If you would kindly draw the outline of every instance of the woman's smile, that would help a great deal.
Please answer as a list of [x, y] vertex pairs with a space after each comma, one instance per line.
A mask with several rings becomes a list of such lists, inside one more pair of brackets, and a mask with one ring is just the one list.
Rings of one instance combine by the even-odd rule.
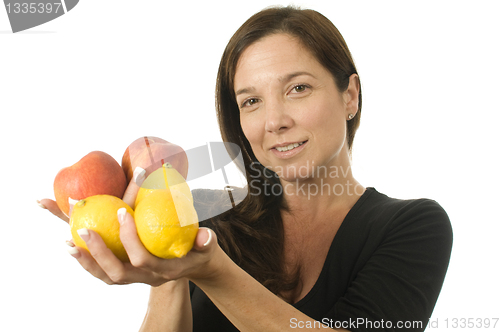
[[271, 150], [277, 158], [283, 159], [290, 158], [296, 155], [302, 151], [305, 147], [305, 146], [308, 141], [307, 140], [305, 141], [298, 142], [292, 143], [286, 143], [278, 144], [271, 149]]

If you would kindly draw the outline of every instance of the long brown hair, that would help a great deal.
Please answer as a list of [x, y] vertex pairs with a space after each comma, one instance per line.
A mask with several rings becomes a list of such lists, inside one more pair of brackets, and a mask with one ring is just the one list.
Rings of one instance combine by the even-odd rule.
[[[266, 36], [278, 33], [285, 33], [298, 38], [324, 67], [331, 72], [339, 91], [343, 92], [348, 88], [350, 75], [357, 73], [351, 54], [343, 38], [331, 21], [321, 14], [313, 10], [304, 10], [289, 6], [268, 8], [257, 13], [248, 19], [236, 32], [230, 40], [223, 54], [218, 71], [216, 90], [216, 106], [219, 126], [223, 140], [237, 144], [241, 149], [244, 162], [241, 166], [245, 171], [249, 184], [247, 197], [235, 208], [213, 221], [221, 246], [232, 259], [251, 275], [275, 294], [294, 289], [299, 283], [299, 269], [292, 273], [284, 267], [284, 245], [283, 224], [280, 211], [287, 210], [278, 178], [274, 173], [261, 165], [257, 160], [241, 128], [238, 108], [234, 90], [234, 78], [237, 64], [241, 55], [248, 46]], [[359, 125], [361, 110], [361, 89], [359, 95], [359, 107], [355, 117], [347, 122], [347, 143], [351, 152], [355, 132]]]

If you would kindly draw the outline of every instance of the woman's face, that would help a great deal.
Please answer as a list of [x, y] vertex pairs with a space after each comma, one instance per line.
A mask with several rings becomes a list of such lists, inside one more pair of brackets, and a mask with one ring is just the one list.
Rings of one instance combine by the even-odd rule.
[[[282, 180], [291, 181], [300, 178], [311, 177], [313, 168], [323, 166], [348, 166], [348, 152], [346, 138], [346, 122], [349, 112], [354, 114], [357, 109], [357, 95], [349, 89], [343, 93], [339, 92], [333, 77], [297, 39], [286, 34], [274, 34], [261, 39], [248, 47], [239, 58], [234, 80], [234, 88], [240, 112], [240, 120], [243, 131], [258, 161], [278, 174]], [[354, 95], [356, 100], [354, 112], [352, 99]]]

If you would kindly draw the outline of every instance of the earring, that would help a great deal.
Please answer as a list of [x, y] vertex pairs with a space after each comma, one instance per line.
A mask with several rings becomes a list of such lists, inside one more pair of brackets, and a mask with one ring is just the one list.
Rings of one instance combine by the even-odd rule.
[[350, 120], [354, 118], [354, 114], [350, 113], [349, 115], [348, 113], [348, 120]]

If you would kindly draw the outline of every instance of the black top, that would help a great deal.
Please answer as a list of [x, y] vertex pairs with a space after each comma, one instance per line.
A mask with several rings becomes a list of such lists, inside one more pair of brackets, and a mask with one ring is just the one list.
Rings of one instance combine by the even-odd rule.
[[[320, 275], [310, 292], [293, 306], [310, 317], [327, 325], [332, 328], [342, 327], [352, 331], [393, 331], [403, 329], [409, 331], [424, 331], [439, 295], [448, 265], [452, 246], [452, 230], [448, 216], [439, 204], [429, 199], [402, 200], [392, 198], [380, 193], [373, 188], [368, 188], [348, 213], [333, 240]], [[191, 283], [191, 296], [193, 315], [193, 331], [238, 331], [199, 288]], [[290, 316], [290, 327], [308, 327], [303, 323]]]

